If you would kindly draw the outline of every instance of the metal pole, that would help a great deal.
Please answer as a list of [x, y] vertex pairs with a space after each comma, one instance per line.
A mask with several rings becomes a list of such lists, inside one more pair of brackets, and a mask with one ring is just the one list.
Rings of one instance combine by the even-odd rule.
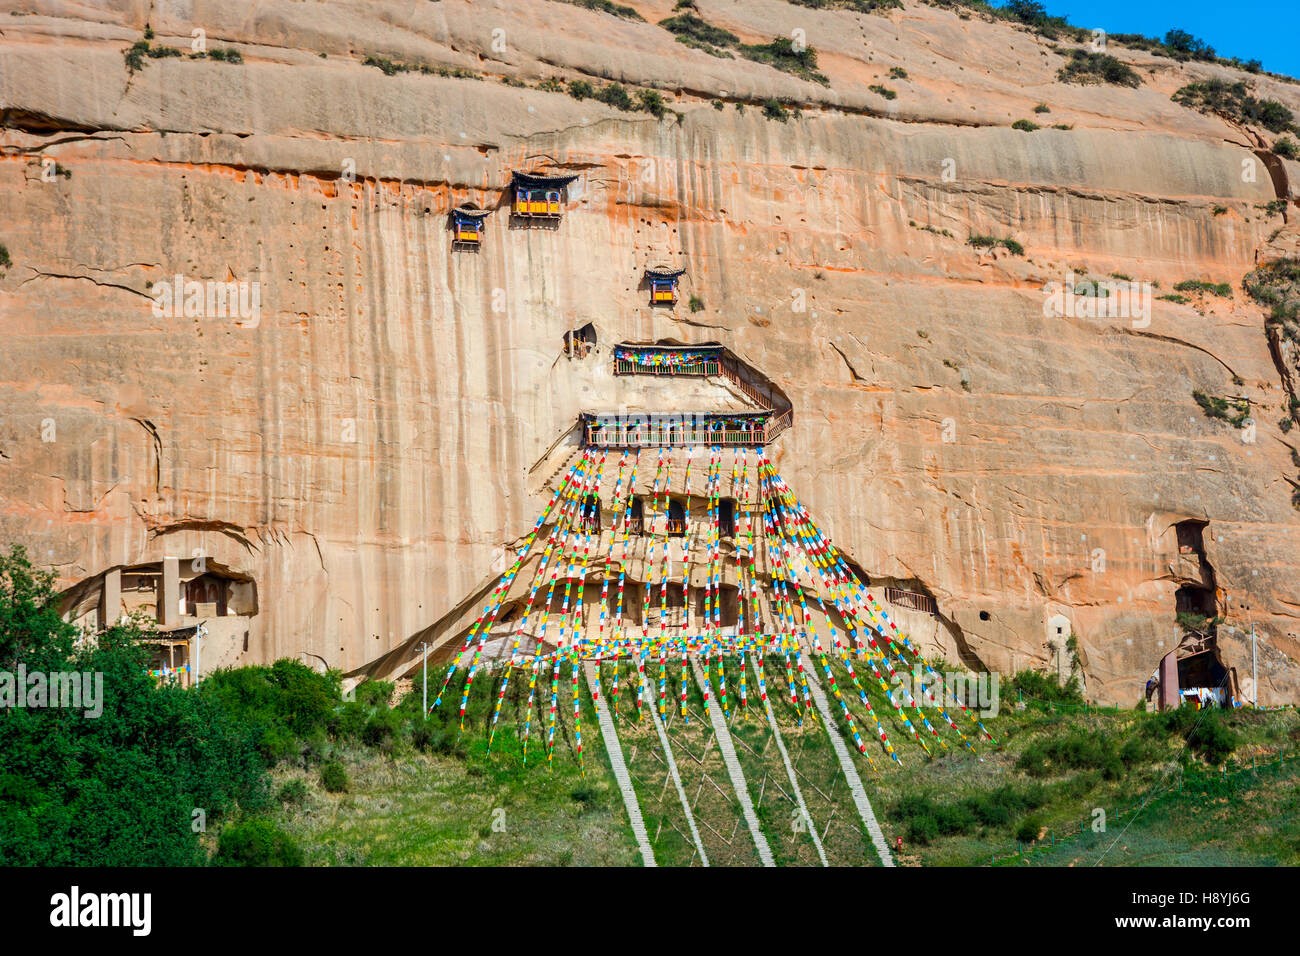
[[1256, 633], [1255, 624], [1252, 620], [1251, 626], [1252, 642], [1252, 679], [1254, 695], [1254, 699], [1252, 703], [1253, 707], [1258, 708], [1257, 658], [1256, 643]]
[[427, 676], [427, 654], [429, 645], [426, 643], [422, 643], [423, 660], [422, 665], [423, 670], [422, 681], [422, 694], [424, 719], [428, 720], [428, 710], [427, 693], [428, 689]]
[[193, 684], [196, 688], [199, 682], [200, 668], [201, 642], [202, 637], [205, 636], [205, 627], [201, 622], [196, 628]]

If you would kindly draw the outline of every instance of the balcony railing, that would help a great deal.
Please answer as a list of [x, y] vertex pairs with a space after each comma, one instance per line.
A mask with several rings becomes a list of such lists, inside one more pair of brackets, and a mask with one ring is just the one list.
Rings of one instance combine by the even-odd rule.
[[907, 608], [934, 616], [938, 616], [937, 604], [934, 598], [928, 595], [891, 587], [885, 587], [885, 598], [887, 602], [896, 606]]
[[773, 421], [766, 425], [748, 429], [714, 429], [706, 428], [684, 429], [667, 429], [662, 427], [642, 425], [631, 427], [622, 427], [611, 425], [590, 425], [586, 428], [585, 441], [588, 446], [608, 448], [629, 447], [673, 447], [691, 445], [754, 446], [767, 444], [780, 429], [773, 429]]
[[717, 376], [723, 373], [720, 361], [713, 359], [691, 364], [663, 365], [642, 364], [638, 362], [620, 358], [615, 360], [615, 374], [620, 375], [689, 376]]

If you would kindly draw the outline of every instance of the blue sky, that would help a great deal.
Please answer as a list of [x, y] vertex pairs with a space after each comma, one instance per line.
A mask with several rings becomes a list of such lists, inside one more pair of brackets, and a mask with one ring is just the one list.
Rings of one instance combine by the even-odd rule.
[[[1266, 69], [1300, 78], [1300, 0], [1118, 0], [1041, 0], [1049, 14], [1066, 17], [1072, 25], [1106, 30], [1111, 33], [1137, 33], [1161, 37], [1171, 28], [1181, 28], [1204, 40], [1221, 56], [1260, 60]], [[1000, 6], [1003, 0], [992, 0]]]

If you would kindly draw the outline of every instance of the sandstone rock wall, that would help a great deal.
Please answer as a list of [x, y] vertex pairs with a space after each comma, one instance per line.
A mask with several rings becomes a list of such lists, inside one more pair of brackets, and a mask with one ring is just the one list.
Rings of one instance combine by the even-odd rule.
[[[1300, 514], [1290, 505], [1293, 439], [1278, 428], [1286, 398], [1258, 310], [1237, 287], [1259, 259], [1296, 246], [1294, 224], [1258, 208], [1277, 194], [1245, 131], [1170, 102], [1171, 92], [1195, 77], [1231, 72], [1116, 50], [1144, 76], [1139, 90], [1055, 83], [1062, 56], [1032, 34], [915, 4], [885, 17], [806, 9], [779, 2], [699, 2], [703, 16], [755, 43], [804, 28], [831, 85], [811, 84], [763, 65], [689, 50], [656, 25], [671, 3], [632, 3], [651, 23], [634, 23], [548, 0], [496, 4], [280, 3], [31, 4], [0, 36], [0, 238], [14, 261], [0, 281], [0, 538], [24, 542], [69, 585], [108, 567], [201, 553], [259, 583], [247, 661], [308, 652], [350, 671], [402, 646], [481, 586], [544, 504], [549, 467], [533, 470], [585, 409], [611, 410], [627, 398], [602, 362], [564, 357], [563, 333], [592, 322], [603, 349], [619, 341], [720, 342], [772, 380], [792, 401], [797, 421], [772, 450], [778, 468], [837, 543], [874, 577], [924, 585], [939, 600], [944, 642], [992, 668], [1048, 662], [1047, 620], [1064, 613], [1078, 635], [1092, 695], [1129, 704], [1176, 636], [1169, 540], [1176, 520], [1207, 519], [1206, 548], [1232, 626], [1259, 625], [1261, 702], [1295, 701], [1300, 684]], [[1045, 316], [1043, 286], [1070, 273], [1158, 282], [1157, 296], [1189, 277], [1233, 284], [1232, 297], [1156, 303], [1149, 321]], [[462, 201], [496, 208], [515, 168], [578, 174], [558, 230], [511, 228], [504, 207], [490, 217], [481, 251], [452, 254], [445, 215]], [[258, 319], [153, 314], [158, 283], [185, 279], [260, 283]], [[501, 82], [587, 75], [664, 89], [678, 121]], [[242, 53], [243, 64], [163, 57], [129, 74], [122, 56], [150, 23], [160, 44], [188, 48], [192, 29]], [[639, 283], [644, 267], [681, 260], [703, 311], [650, 309]], [[1201, 414], [1192, 390], [1252, 399], [1257, 440]], [[361, 62], [368, 55], [470, 71], [483, 79], [384, 73]], [[807, 107], [787, 124], [764, 119], [755, 102], [777, 95]], [[1015, 238], [1026, 254], [979, 252], [964, 241], [973, 233]], [[1067, 130], [1011, 130], [1040, 101]], [[1258, 88], [1300, 113], [1300, 88], [1263, 77]], [[1249, 646], [1224, 633], [1228, 662], [1249, 671]], [[883, 81], [900, 94], [887, 102], [867, 87]], [[48, 158], [72, 175], [42, 176]]]

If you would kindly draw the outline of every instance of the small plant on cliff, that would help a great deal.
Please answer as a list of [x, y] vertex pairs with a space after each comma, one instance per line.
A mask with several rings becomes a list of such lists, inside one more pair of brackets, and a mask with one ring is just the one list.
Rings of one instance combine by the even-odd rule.
[[1045, 103], [1040, 103], [1034, 107], [1034, 112], [1040, 114], [1050, 113], [1051, 111], [1049, 107]]
[[908, 74], [905, 68], [894, 66], [889, 70], [889, 78], [904, 80], [908, 79]]
[[149, 50], [149, 40], [139, 40], [124, 52], [124, 59], [129, 72], [133, 74], [144, 67], [144, 59]]
[[630, 7], [614, 3], [609, 0], [560, 0], [572, 5], [586, 9], [604, 13], [625, 19], [644, 22], [644, 19], [639, 12]]
[[1300, 321], [1300, 259], [1284, 259], [1258, 267], [1244, 277], [1243, 288], [1254, 301], [1271, 309], [1268, 320], [1270, 324], [1293, 325]]
[[1280, 103], [1272, 100], [1260, 100], [1253, 95], [1247, 81], [1230, 82], [1219, 79], [1211, 79], [1203, 82], [1189, 84], [1180, 88], [1171, 96], [1174, 102], [1202, 112], [1214, 113], [1235, 122], [1259, 125], [1276, 134], [1295, 129], [1292, 112]]
[[868, 89], [888, 100], [894, 100], [897, 96], [897, 92], [880, 84], [871, 84]]
[[668, 109], [662, 96], [657, 90], [640, 90], [637, 95], [637, 105], [640, 110], [650, 113], [658, 119], [662, 119], [667, 113]]
[[233, 64], [239, 64], [243, 63], [242, 55], [238, 50], [226, 48], [214, 48], [208, 52], [208, 57], [213, 60], [222, 61]]
[[1296, 142], [1288, 137], [1284, 136], [1275, 141], [1273, 151], [1277, 156], [1289, 159], [1300, 159], [1300, 147], [1297, 147]]
[[789, 116], [788, 112], [779, 101], [773, 98], [770, 98], [763, 103], [763, 114], [766, 118], [778, 121], [783, 123], [787, 121]]
[[1219, 617], [1211, 616], [1196, 612], [1183, 611], [1176, 614], [1176, 623], [1185, 632], [1207, 633], [1211, 629], [1216, 627], [1223, 619]]
[[1229, 211], [1227, 207], [1220, 205], [1215, 205], [1212, 209], [1212, 215], [1217, 217], [1225, 214]]
[[1228, 399], [1207, 394], [1198, 390], [1193, 390], [1193, 397], [1202, 410], [1206, 417], [1226, 421], [1235, 427], [1241, 427], [1250, 415], [1250, 403], [1248, 399], [1238, 398]]
[[741, 45], [740, 50], [745, 57], [756, 62], [767, 64], [779, 70], [822, 85], [829, 85], [829, 79], [817, 70], [817, 51], [811, 46], [801, 46], [797, 48], [793, 40], [787, 37], [779, 37], [766, 44]]
[[994, 248], [1000, 246], [1006, 249], [1013, 254], [1019, 256], [1024, 256], [1024, 246], [1012, 238], [999, 238], [986, 235], [975, 234], [968, 237], [967, 244], [977, 248]]
[[1020, 131], [1031, 132], [1039, 130], [1041, 128], [1038, 124], [1026, 119], [1019, 119], [1012, 124], [1012, 128]]
[[631, 96], [621, 84], [611, 83], [595, 93], [594, 98], [599, 101], [623, 111], [630, 111], [635, 107]]
[[594, 86], [589, 82], [585, 80], [574, 80], [569, 82], [567, 90], [569, 95], [575, 99], [582, 100], [594, 97], [596, 92]]
[[796, 5], [817, 9], [842, 9], [862, 13], [866, 13], [903, 8], [902, 0], [789, 0]]
[[0, 270], [6, 270], [12, 266], [12, 262], [9, 251], [5, 245], [0, 244]]
[[704, 310], [705, 305], [702, 299], [697, 296], [691, 296], [689, 302], [689, 308], [692, 313], [696, 313]]
[[727, 30], [710, 24], [695, 14], [683, 14], [660, 21], [659, 26], [674, 34], [677, 41], [689, 47], [700, 50], [718, 58], [731, 58], [732, 54], [727, 50], [739, 45], [739, 37]]
[[1061, 82], [1087, 84], [1096, 84], [1103, 83], [1131, 88], [1135, 88], [1141, 85], [1141, 79], [1134, 70], [1111, 55], [1076, 49], [1070, 51], [1069, 61], [1058, 71], [1057, 77]]
[[1220, 297], [1230, 298], [1232, 294], [1231, 286], [1227, 283], [1213, 283], [1200, 280], [1185, 280], [1176, 284], [1174, 288], [1176, 292], [1211, 293]]

